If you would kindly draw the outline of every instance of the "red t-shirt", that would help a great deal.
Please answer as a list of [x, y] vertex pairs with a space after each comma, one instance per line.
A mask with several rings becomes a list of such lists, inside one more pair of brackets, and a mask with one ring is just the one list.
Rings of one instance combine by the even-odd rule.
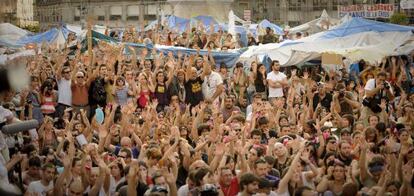
[[220, 183], [220, 187], [224, 194], [224, 196], [236, 196], [238, 194], [239, 190], [239, 183], [237, 177], [234, 177], [231, 181], [231, 182], [229, 187], [225, 187], [222, 183]]

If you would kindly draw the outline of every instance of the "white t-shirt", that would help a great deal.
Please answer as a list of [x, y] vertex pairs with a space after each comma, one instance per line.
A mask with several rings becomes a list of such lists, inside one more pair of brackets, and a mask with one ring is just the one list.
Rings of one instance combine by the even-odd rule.
[[178, 189], [177, 195], [180, 196], [188, 196], [189, 194], [189, 189], [188, 184], [186, 184], [182, 186]]
[[209, 99], [213, 97], [213, 96], [216, 91], [218, 85], [223, 84], [223, 81], [221, 76], [219, 73], [212, 71], [210, 75], [206, 76], [205, 75], [204, 81], [202, 85], [202, 91], [205, 99]]
[[35, 181], [30, 183], [28, 188], [27, 191], [29, 193], [37, 193], [41, 195], [42, 196], [46, 196], [48, 191], [51, 191], [49, 190], [53, 189], [53, 181], [50, 182], [48, 186], [44, 186], [41, 182], [42, 181]]
[[71, 84], [71, 80], [66, 80], [65, 78], [61, 78], [58, 82], [58, 103], [65, 104], [63, 105], [71, 106], [72, 104], [72, 95]]
[[[273, 71], [269, 73], [268, 72], [266, 79], [274, 82], [279, 81], [279, 82], [284, 80], [288, 77], [284, 74], [285, 73], [279, 72], [277, 74]], [[283, 95], [283, 88], [273, 88], [269, 86], [269, 98], [280, 97], [284, 96]]]
[[[369, 79], [366, 84], [364, 88], [364, 90], [365, 90], [368, 91], [366, 90], [370, 91], [376, 88], [377, 87], [376, 82], [376, 80], [374, 79]], [[387, 86], [390, 86], [390, 90], [391, 94], [393, 92], [391, 86], [388, 82], [385, 82], [389, 85]], [[384, 95], [385, 95], [384, 91], [383, 94]]]
[[372, 90], [376, 87], [375, 80], [376, 79], [369, 79], [366, 84], [364, 88], [366, 90]]

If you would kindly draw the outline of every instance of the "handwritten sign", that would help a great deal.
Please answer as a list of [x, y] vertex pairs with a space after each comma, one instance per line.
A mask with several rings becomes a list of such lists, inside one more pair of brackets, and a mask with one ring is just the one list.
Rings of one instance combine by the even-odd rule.
[[354, 17], [373, 18], [390, 18], [394, 12], [395, 8], [396, 7], [392, 4], [377, 4], [369, 5], [363, 4], [365, 5], [360, 5], [340, 6], [338, 8], [338, 16], [341, 18], [347, 15]]

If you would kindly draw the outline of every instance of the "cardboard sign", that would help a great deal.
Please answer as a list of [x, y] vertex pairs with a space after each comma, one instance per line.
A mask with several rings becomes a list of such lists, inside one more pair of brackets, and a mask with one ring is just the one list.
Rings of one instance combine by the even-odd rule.
[[335, 54], [323, 53], [322, 56], [322, 65], [342, 65], [342, 56], [337, 54]]

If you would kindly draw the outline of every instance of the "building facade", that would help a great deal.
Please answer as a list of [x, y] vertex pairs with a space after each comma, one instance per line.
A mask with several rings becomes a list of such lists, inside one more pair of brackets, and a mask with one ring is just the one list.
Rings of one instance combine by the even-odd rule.
[[[155, 20], [162, 10], [166, 13], [172, 12], [172, 7], [163, 0], [82, 0], [38, 0], [36, 3], [36, 16], [40, 24], [40, 30], [43, 31], [58, 26], [63, 22], [69, 24], [80, 25], [84, 26], [89, 15], [95, 17], [95, 24], [108, 26], [111, 27], [123, 27], [130, 25], [139, 26], [140, 14], [144, 15], [144, 22]], [[143, 9], [142, 13], [139, 12]]]
[[32, 25], [36, 23], [34, 20], [34, 0], [1, 0], [0, 3], [0, 22], [6, 22], [14, 24], [18, 26], [23, 27], [30, 25]]
[[232, 8], [233, 0], [166, 0], [173, 8], [173, 14], [180, 17], [186, 18], [190, 18], [201, 15], [205, 15], [212, 16], [219, 22], [228, 22], [228, 13]]
[[314, 19], [319, 18], [323, 10], [326, 10], [329, 15], [333, 17], [338, 17], [338, 6], [345, 5], [368, 4], [382, 3], [385, 4], [393, 4], [398, 5], [398, 0], [234, 0], [233, 6], [237, 15], [243, 18], [243, 10], [251, 10], [252, 15], [251, 17], [253, 21], [259, 21], [265, 18], [277, 24], [283, 24], [291, 26], [296, 26], [310, 21]]

